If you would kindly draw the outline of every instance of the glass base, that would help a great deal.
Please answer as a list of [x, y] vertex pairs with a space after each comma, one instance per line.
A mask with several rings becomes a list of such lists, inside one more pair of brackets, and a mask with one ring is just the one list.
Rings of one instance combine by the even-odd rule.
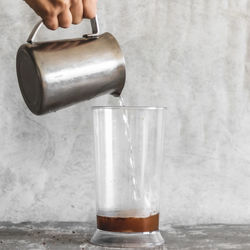
[[132, 248], [147, 248], [160, 246], [164, 244], [164, 241], [161, 235], [160, 231], [147, 232], [141, 233], [126, 233], [110, 232], [97, 229], [90, 241], [93, 244], [105, 247]]

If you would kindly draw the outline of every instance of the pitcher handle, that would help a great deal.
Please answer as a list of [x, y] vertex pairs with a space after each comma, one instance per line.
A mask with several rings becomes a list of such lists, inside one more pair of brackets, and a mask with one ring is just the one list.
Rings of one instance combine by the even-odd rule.
[[[99, 25], [97, 16], [91, 19], [90, 20], [92, 30], [92, 34], [84, 35], [84, 37], [91, 37], [98, 36], [99, 32]], [[27, 40], [27, 42], [32, 44], [34, 41], [34, 40], [40, 29], [43, 25], [43, 21], [41, 19], [34, 27], [29, 36]]]

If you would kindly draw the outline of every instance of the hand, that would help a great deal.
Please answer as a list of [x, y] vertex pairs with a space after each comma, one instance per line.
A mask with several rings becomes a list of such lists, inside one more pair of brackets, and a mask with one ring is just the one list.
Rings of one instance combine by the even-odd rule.
[[77, 24], [81, 22], [83, 18], [94, 18], [96, 15], [96, 10], [97, 0], [25, 0], [26, 3], [42, 18], [45, 25], [50, 29], [54, 30], [59, 27], [68, 28], [72, 23]]

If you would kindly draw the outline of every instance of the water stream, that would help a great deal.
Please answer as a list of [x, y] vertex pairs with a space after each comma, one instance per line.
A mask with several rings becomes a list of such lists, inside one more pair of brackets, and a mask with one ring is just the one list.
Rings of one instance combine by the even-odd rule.
[[[129, 147], [129, 177], [131, 184], [132, 188], [132, 192], [133, 198], [135, 201], [139, 199], [138, 194], [136, 178], [135, 164], [133, 148], [132, 144], [132, 140], [130, 127], [128, 119], [128, 113], [126, 108], [124, 108], [123, 111], [123, 119], [125, 127], [125, 135], [127, 139]], [[119, 98], [119, 104], [121, 107], [125, 107], [124, 99], [121, 95]]]

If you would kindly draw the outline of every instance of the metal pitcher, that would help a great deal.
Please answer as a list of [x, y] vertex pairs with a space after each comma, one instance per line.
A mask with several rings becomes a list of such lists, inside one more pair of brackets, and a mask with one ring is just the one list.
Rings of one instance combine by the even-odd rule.
[[120, 95], [125, 83], [126, 74], [124, 57], [120, 47], [116, 39], [109, 33], [99, 34], [99, 30], [97, 18], [90, 20], [92, 28], [92, 34], [82, 36], [82, 38], [42, 42], [34, 42], [35, 37], [43, 23], [41, 21], [35, 26], [28, 39], [26, 44], [22, 44], [17, 53], [16, 63], [18, 80], [22, 95], [28, 107], [34, 114], [39, 115], [54, 111], [97, 96], [108, 93], [116, 96]]

